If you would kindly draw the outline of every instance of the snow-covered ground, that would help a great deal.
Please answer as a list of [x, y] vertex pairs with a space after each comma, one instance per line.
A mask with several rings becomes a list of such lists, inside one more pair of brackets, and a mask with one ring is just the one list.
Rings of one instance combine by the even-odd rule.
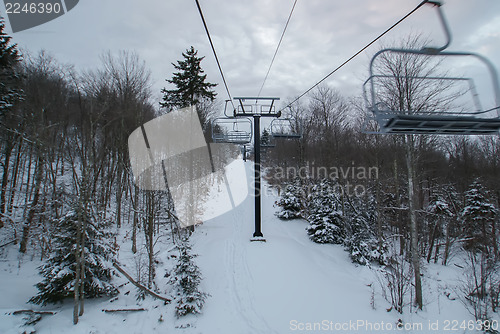
[[[173, 306], [150, 298], [137, 302], [135, 298], [136, 290], [124, 277], [117, 277], [117, 285], [122, 284], [118, 298], [87, 301], [84, 314], [76, 327], [72, 323], [72, 303], [42, 307], [25, 303], [37, 291], [33, 285], [40, 280], [36, 268], [41, 262], [24, 257], [20, 258], [15, 245], [4, 247], [0, 259], [0, 333], [20, 333], [36, 329], [36, 333], [215, 333], [219, 334], [294, 333], [380, 333], [401, 332], [412, 333], [475, 332], [461, 329], [446, 331], [447, 321], [468, 321], [473, 319], [456, 296], [454, 288], [459, 272], [452, 262], [446, 267], [438, 265], [425, 265], [423, 271], [425, 306], [423, 311], [400, 314], [394, 311], [388, 312], [390, 305], [382, 296], [380, 284], [375, 270], [353, 264], [341, 246], [316, 244], [310, 241], [305, 231], [306, 224], [303, 220], [281, 221], [274, 216], [276, 197], [265, 183], [262, 201], [263, 232], [267, 242], [250, 242], [253, 232], [253, 197], [249, 197], [237, 208], [199, 226], [191, 238], [194, 252], [200, 255], [195, 259], [205, 277], [200, 288], [211, 295], [207, 300], [202, 315], [176, 319]], [[176, 253], [166, 241], [157, 243], [159, 265], [156, 282], [162, 294], [168, 295], [167, 278], [163, 277], [170, 256]], [[120, 232], [120, 261], [131, 274], [136, 274], [135, 262], [130, 251], [130, 232], [125, 225]], [[47, 315], [34, 326], [23, 327], [23, 315], [12, 315], [13, 311], [21, 309], [39, 309], [55, 311], [56, 315]], [[103, 309], [127, 308], [143, 308], [148, 311], [121, 313], [104, 313]], [[247, 179], [251, 180], [251, 163], [247, 163]]]

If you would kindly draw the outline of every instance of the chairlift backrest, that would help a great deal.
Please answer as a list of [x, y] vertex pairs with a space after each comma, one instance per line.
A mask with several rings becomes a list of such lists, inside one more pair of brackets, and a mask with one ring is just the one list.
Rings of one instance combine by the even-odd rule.
[[252, 123], [250, 119], [246, 118], [233, 118], [221, 117], [213, 120], [211, 126], [212, 133], [212, 137], [213, 141], [219, 143], [223, 143], [246, 144], [251, 142], [252, 138]]
[[301, 128], [300, 123], [296, 118], [278, 118], [271, 121], [270, 128], [272, 137], [279, 138], [302, 138], [302, 132]]
[[[438, 8], [439, 17], [447, 37], [446, 45], [439, 47], [426, 47], [419, 49], [388, 48], [378, 51], [372, 58], [370, 65], [370, 75], [364, 84], [363, 89], [367, 106], [372, 115], [371, 119], [376, 120], [380, 128], [380, 132], [368, 132], [372, 133], [440, 134], [498, 134], [500, 129], [500, 86], [496, 70], [492, 63], [485, 57], [472, 52], [444, 51], [451, 42], [451, 34], [442, 12], [440, 3], [433, 1], [428, 1]], [[463, 77], [458, 75], [452, 76], [448, 73], [436, 76], [414, 76], [390, 73], [376, 73], [376, 61], [389, 54], [417, 57], [429, 57], [427, 59], [461, 59], [458, 57], [467, 57], [475, 59], [482, 63], [489, 74], [492, 82], [491, 86], [495, 100], [494, 108], [483, 108], [473, 78]], [[457, 101], [444, 105], [442, 109], [423, 104], [417, 107], [405, 101], [391, 99], [390, 89], [386, 89], [391, 86], [390, 79], [399, 84], [403, 78], [402, 82], [412, 82], [431, 87], [434, 83], [438, 82], [449, 91], [438, 91], [437, 94], [448, 94], [457, 96]], [[441, 62], [436, 62], [437, 66], [441, 66]], [[460, 94], [461, 90], [469, 94]], [[383, 101], [383, 96], [390, 101]]]

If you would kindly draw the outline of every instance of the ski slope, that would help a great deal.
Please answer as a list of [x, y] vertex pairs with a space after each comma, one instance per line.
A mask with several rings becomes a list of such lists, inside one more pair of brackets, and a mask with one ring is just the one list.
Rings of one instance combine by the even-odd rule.
[[[375, 322], [396, 322], [398, 318], [391, 314], [378, 312], [370, 307], [371, 289], [369, 285], [378, 283], [368, 268], [354, 266], [341, 246], [316, 244], [310, 241], [305, 231], [306, 223], [302, 220], [282, 221], [275, 217], [274, 203], [277, 198], [267, 184], [263, 182], [262, 211], [262, 231], [267, 242], [250, 242], [254, 229], [254, 198], [250, 196], [245, 202], [234, 210], [202, 225], [192, 237], [195, 252], [199, 254], [197, 261], [204, 275], [203, 290], [212, 294], [205, 305], [204, 314], [197, 320], [195, 333], [286, 333], [298, 331], [298, 323], [319, 322], [325, 320], [341, 323], [360, 320]], [[247, 163], [247, 172], [252, 170]]]
[[[424, 297], [424, 311], [400, 314], [390, 309], [390, 304], [383, 298], [376, 270], [353, 264], [341, 246], [316, 244], [309, 240], [305, 228], [307, 223], [303, 220], [281, 221], [274, 214], [277, 209], [274, 205], [277, 197], [263, 181], [262, 212], [262, 231], [267, 242], [250, 242], [254, 229], [254, 198], [250, 195], [236, 208], [197, 227], [191, 238], [194, 253], [199, 254], [196, 261], [204, 276], [200, 290], [210, 293], [201, 315], [175, 319], [173, 303], [166, 306], [161, 302], [148, 297], [140, 302], [136, 300], [134, 287], [123, 277], [115, 278], [120, 290], [119, 298], [86, 301], [85, 313], [75, 327], [72, 323], [72, 300], [60, 305], [42, 307], [25, 303], [36, 291], [34, 284], [40, 280], [36, 268], [41, 263], [35, 259], [20, 257], [16, 246], [11, 246], [0, 262], [0, 333], [21, 333], [32, 330], [42, 334], [47, 333], [184, 333], [190, 334], [205, 333], [224, 334], [341, 333], [440, 333], [447, 320], [473, 320], [459, 301], [453, 288], [458, 276], [456, 266], [425, 265], [423, 269]], [[160, 239], [156, 246], [158, 263], [156, 281], [158, 293], [169, 295], [168, 279], [163, 276], [169, 259], [176, 252], [170, 243]], [[120, 263], [131, 274], [135, 274], [136, 256], [130, 252], [130, 226], [124, 226], [120, 232]], [[55, 315], [45, 316], [38, 324], [25, 327], [22, 315], [12, 315], [13, 311], [21, 309], [39, 309], [55, 311]], [[145, 308], [144, 312], [104, 313], [102, 309]], [[248, 162], [244, 164], [248, 180], [252, 180], [252, 163]], [[439, 330], [429, 330], [429, 322], [439, 322]], [[398, 330], [397, 325], [400, 318], [407, 330]], [[252, 193], [251, 185], [247, 185], [248, 189], [240, 189]]]

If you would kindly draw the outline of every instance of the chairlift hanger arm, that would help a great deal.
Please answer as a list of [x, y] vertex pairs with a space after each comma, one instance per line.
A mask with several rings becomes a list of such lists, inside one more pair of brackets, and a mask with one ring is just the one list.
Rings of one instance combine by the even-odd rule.
[[[228, 103], [231, 103], [233, 105], [233, 109], [234, 107], [234, 105], [231, 99], [229, 99], [225, 100], [225, 102], [224, 113], [225, 117], [229, 118], [233, 118], [234, 116], [235, 115], [228, 115], [227, 111], [227, 107]], [[233, 110], [233, 114], [234, 114], [234, 109]]]
[[442, 27], [446, 37], [446, 41], [444, 45], [440, 47], [425, 47], [421, 50], [425, 51], [424, 50], [428, 53], [438, 53], [444, 50], [451, 44], [452, 38], [451, 32], [449, 28], [449, 26], [445, 17], [442, 8], [441, 10], [442, 3], [439, 1], [427, 1], [427, 3], [433, 5], [437, 8], [438, 14], [441, 24]]

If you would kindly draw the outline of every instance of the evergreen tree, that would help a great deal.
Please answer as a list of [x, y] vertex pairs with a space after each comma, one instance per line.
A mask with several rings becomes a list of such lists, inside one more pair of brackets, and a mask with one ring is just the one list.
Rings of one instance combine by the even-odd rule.
[[199, 285], [202, 279], [201, 271], [194, 261], [194, 259], [197, 255], [191, 253], [191, 248], [186, 240], [183, 240], [178, 247], [180, 253], [176, 267], [174, 270], [175, 275], [172, 280], [173, 283], [177, 285], [177, 295], [179, 296], [176, 307], [176, 314], [178, 318], [189, 314], [200, 314], [206, 299], [209, 295], [199, 290]]
[[454, 215], [446, 198], [441, 191], [438, 191], [431, 196], [430, 202], [426, 210], [428, 214], [430, 240], [429, 241], [429, 249], [427, 255], [427, 262], [431, 261], [433, 251], [435, 252], [434, 259], [435, 264], [438, 260], [440, 243], [439, 242], [439, 237], [446, 236], [444, 260], [447, 258], [449, 251], [449, 242], [450, 244], [449, 236], [450, 228], [449, 224], [453, 216]]
[[269, 147], [271, 144], [271, 136], [268, 130], [266, 129], [265, 128], [262, 132], [261, 136], [260, 140], [261, 138], [260, 144], [261, 142], [261, 147]]
[[461, 213], [462, 218], [465, 224], [464, 229], [465, 234], [468, 239], [465, 244], [465, 248], [468, 250], [474, 250], [481, 251], [488, 254], [492, 245], [496, 249], [496, 236], [492, 232], [496, 229], [494, 229], [496, 210], [495, 206], [487, 199], [490, 197], [487, 191], [477, 179], [473, 183], [465, 194], [465, 206]]
[[379, 242], [379, 241], [373, 232], [367, 220], [363, 215], [358, 214], [349, 218], [349, 222], [347, 225], [349, 228], [349, 232], [344, 243], [348, 251], [353, 262], [363, 265], [367, 265], [372, 262], [376, 262], [383, 265], [388, 263], [388, 247], [385, 241]]
[[74, 285], [76, 273], [76, 236], [79, 223], [79, 219], [86, 222], [85, 232], [86, 236], [85, 251], [85, 267], [84, 292], [86, 298], [91, 298], [116, 295], [119, 291], [110, 283], [113, 271], [110, 261], [115, 252], [109, 242], [111, 234], [104, 231], [109, 223], [100, 222], [94, 218], [89, 209], [86, 211], [81, 208], [75, 208], [56, 222], [56, 231], [53, 237], [54, 251], [50, 258], [40, 268], [40, 273], [45, 279], [36, 285], [40, 293], [30, 299], [30, 302], [38, 304], [57, 303], [74, 296]]
[[343, 244], [346, 234], [344, 223], [344, 218], [341, 211], [339, 209], [339, 203], [335, 195], [335, 188], [331, 180], [326, 180], [317, 185], [314, 186], [312, 192], [309, 196], [310, 213], [308, 217], [309, 225], [306, 229], [308, 234], [313, 241], [319, 243], [326, 243]]
[[22, 99], [22, 90], [20, 87], [20, 76], [17, 65], [20, 63], [21, 59], [20, 55], [17, 49], [17, 44], [10, 44], [11, 38], [4, 31], [5, 25], [4, 21], [0, 16], [0, 117], [18, 101]]
[[276, 213], [277, 217], [284, 220], [300, 218], [303, 216], [304, 208], [302, 201], [302, 186], [298, 178], [296, 181], [286, 186], [285, 190], [282, 194], [279, 200], [276, 204], [281, 207], [281, 210]]
[[185, 60], [177, 61], [177, 64], [171, 63], [178, 72], [174, 73], [172, 79], [165, 79], [168, 83], [173, 84], [176, 88], [171, 90], [164, 88], [160, 91], [164, 94], [163, 98], [163, 102], [160, 102], [160, 106], [169, 110], [196, 105], [202, 126], [206, 124], [208, 111], [203, 110], [207, 101], [211, 102], [215, 100], [216, 94], [212, 89], [217, 85], [206, 81], [206, 75], [201, 67], [201, 62], [205, 57], [197, 57], [198, 52], [192, 45], [185, 53], [181, 53]]

